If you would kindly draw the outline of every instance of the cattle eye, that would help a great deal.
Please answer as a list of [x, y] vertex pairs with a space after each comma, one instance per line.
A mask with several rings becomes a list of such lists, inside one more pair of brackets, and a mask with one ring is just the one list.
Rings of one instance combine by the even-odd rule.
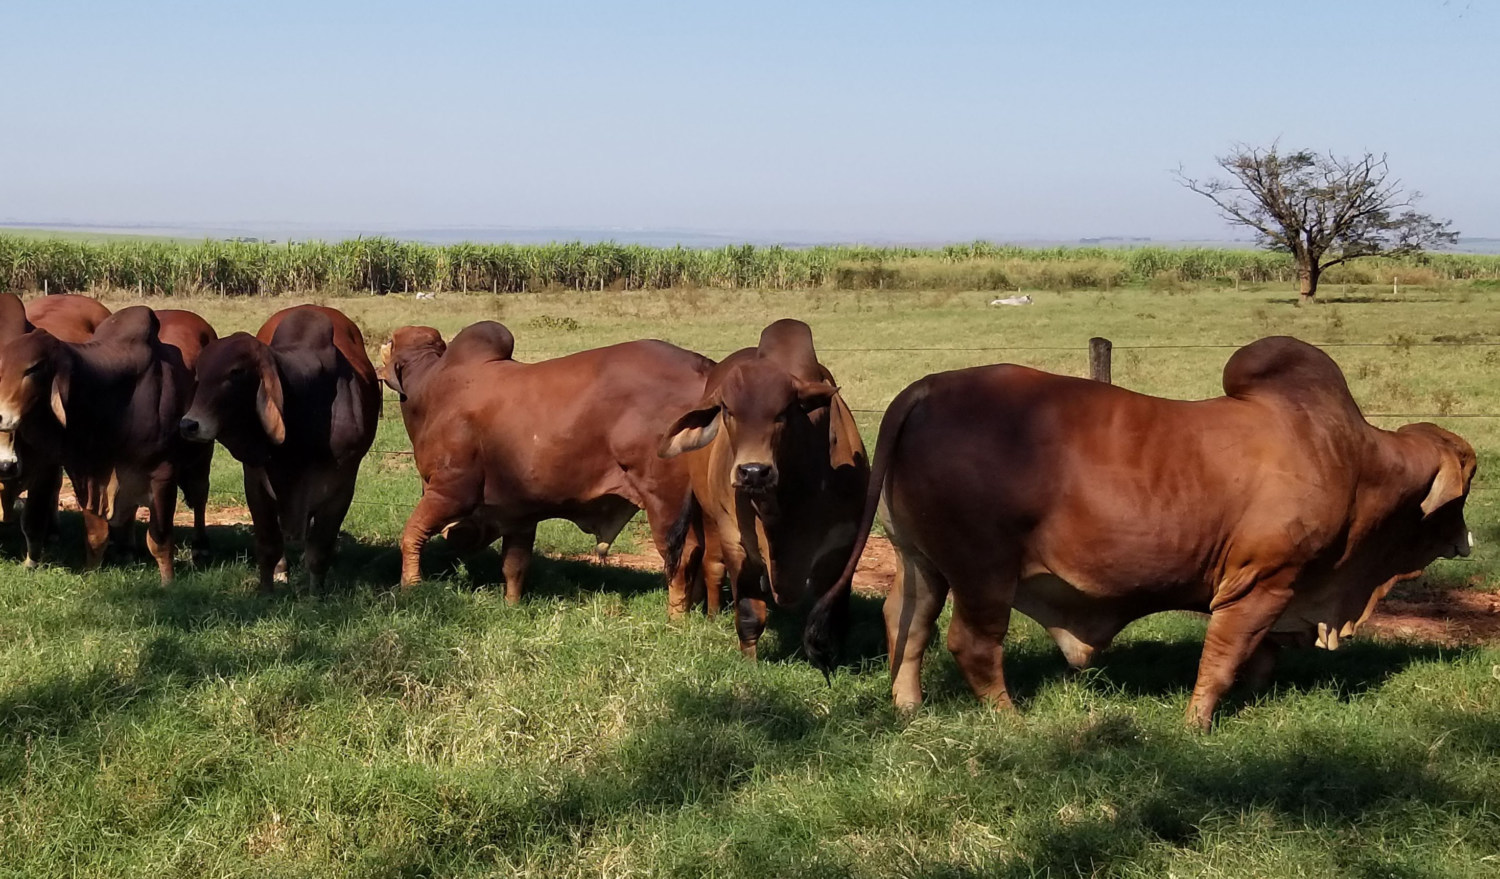
[[22, 375], [27, 376], [31, 376], [41, 371], [46, 365], [45, 361], [38, 361], [28, 366]]

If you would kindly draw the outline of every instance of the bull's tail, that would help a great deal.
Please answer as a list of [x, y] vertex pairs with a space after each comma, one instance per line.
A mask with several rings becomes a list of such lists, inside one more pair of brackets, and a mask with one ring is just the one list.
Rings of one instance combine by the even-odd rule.
[[837, 662], [853, 577], [870, 535], [889, 470], [903, 428], [910, 413], [928, 394], [928, 382], [924, 379], [909, 386], [895, 398], [884, 414], [879, 431], [864, 505], [856, 531], [856, 538], [851, 554], [840, 577], [816, 603], [810, 612], [803, 632], [803, 649], [811, 664], [828, 674]]
[[699, 518], [701, 509], [693, 492], [689, 489], [678, 516], [667, 532], [666, 573], [669, 580], [674, 577], [682, 561], [682, 553], [689, 533]]

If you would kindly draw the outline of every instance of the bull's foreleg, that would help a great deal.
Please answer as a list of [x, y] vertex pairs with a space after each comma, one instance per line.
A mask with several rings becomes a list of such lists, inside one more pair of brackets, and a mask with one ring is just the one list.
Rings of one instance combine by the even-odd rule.
[[147, 529], [147, 549], [157, 562], [162, 586], [170, 584], [174, 577], [174, 561], [175, 545], [173, 529], [177, 499], [177, 487], [169, 467], [152, 476]]
[[[1291, 599], [1290, 585], [1296, 572], [1283, 572], [1272, 576], [1257, 578], [1248, 585], [1235, 589], [1233, 598], [1213, 608], [1207, 630], [1196, 683], [1188, 705], [1186, 718], [1189, 725], [1205, 730], [1211, 726], [1215, 705], [1233, 683], [1238, 672], [1259, 649], [1271, 627], [1284, 610]], [[1250, 671], [1256, 671], [1257, 662], [1250, 665]]]
[[420, 564], [421, 553], [432, 536], [445, 526], [463, 519], [472, 514], [478, 505], [478, 500], [473, 489], [458, 491], [429, 482], [403, 529], [400, 540], [401, 562], [401, 587], [407, 590], [421, 581]]
[[741, 652], [749, 660], [757, 659], [757, 644], [766, 627], [768, 612], [768, 589], [764, 583], [765, 571], [759, 564], [748, 564], [741, 560], [733, 573], [733, 595], [736, 613], [735, 623]]
[[194, 457], [190, 458], [186, 465], [178, 468], [180, 486], [185, 503], [193, 512], [192, 560], [196, 564], [205, 564], [209, 558], [206, 522], [206, 510], [208, 501], [211, 460], [214, 445], [208, 444]]
[[22, 488], [20, 480], [14, 479], [0, 483], [0, 523], [11, 524], [17, 520], [16, 507]]
[[525, 579], [532, 557], [535, 538], [535, 527], [521, 531], [508, 533], [503, 536], [501, 547], [502, 570], [505, 582], [505, 601], [512, 605], [519, 603], [523, 592]]
[[44, 546], [56, 525], [59, 506], [62, 472], [60, 467], [52, 466], [32, 475], [26, 486], [27, 496], [21, 517], [21, 529], [26, 545], [25, 567], [32, 568], [38, 566], [42, 559]]
[[102, 563], [110, 534], [110, 525], [109, 520], [84, 507], [82, 511], [85, 534], [85, 549], [84, 570], [89, 571], [97, 570]]
[[701, 572], [707, 616], [714, 619], [721, 609], [722, 599], [722, 589], [726, 568], [722, 542], [717, 530], [706, 530], [703, 537]]
[[247, 504], [250, 510], [257, 568], [257, 581], [260, 594], [267, 595], [272, 594], [279, 570], [284, 575], [286, 562], [284, 556], [285, 544], [277, 506], [271, 491], [268, 478], [264, 472], [257, 468], [246, 467], [244, 473], [244, 484]]

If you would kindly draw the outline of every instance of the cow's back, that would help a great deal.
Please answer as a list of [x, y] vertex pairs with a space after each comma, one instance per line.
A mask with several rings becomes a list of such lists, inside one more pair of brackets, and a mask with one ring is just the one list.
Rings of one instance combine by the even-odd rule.
[[378, 424], [381, 401], [380, 389], [359, 328], [343, 312], [323, 306], [299, 305], [274, 313], [257, 333], [257, 338], [270, 347], [278, 362], [288, 401], [289, 434], [311, 438], [337, 460], [356, 460], [364, 455], [373, 443]]
[[88, 340], [100, 324], [110, 317], [111, 310], [93, 298], [74, 294], [52, 294], [33, 299], [26, 303], [25, 310], [27, 318], [37, 327], [44, 329], [64, 342], [82, 342]]
[[205, 319], [193, 312], [179, 309], [158, 309], [156, 313], [159, 323], [159, 338], [162, 343], [177, 349], [181, 355], [184, 366], [190, 371], [195, 370], [198, 357], [206, 346], [218, 338], [215, 330]]

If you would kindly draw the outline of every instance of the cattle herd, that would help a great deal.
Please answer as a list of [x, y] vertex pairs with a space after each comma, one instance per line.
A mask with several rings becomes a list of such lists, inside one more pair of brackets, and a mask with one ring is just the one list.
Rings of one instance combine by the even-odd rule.
[[741, 652], [753, 658], [771, 606], [806, 608], [802, 649], [817, 667], [832, 669], [847, 627], [852, 576], [877, 515], [899, 556], [895, 581], [883, 605], [894, 701], [905, 709], [921, 702], [921, 661], [950, 593], [949, 648], [976, 695], [998, 706], [1009, 706], [1001, 653], [1013, 608], [1041, 623], [1073, 667], [1087, 666], [1131, 620], [1168, 609], [1207, 612], [1209, 623], [1187, 722], [1204, 728], [1235, 677], [1266, 682], [1281, 646], [1334, 647], [1356, 631], [1391, 587], [1440, 557], [1468, 556], [1472, 542], [1462, 512], [1477, 466], [1473, 448], [1457, 435], [1425, 422], [1386, 432], [1365, 421], [1335, 363], [1319, 349], [1287, 337], [1264, 338], [1237, 351], [1223, 368], [1224, 397], [1190, 402], [1153, 398], [1101, 383], [1004, 364], [933, 374], [904, 389], [883, 417], [873, 462], [806, 323], [776, 320], [749, 346], [718, 362], [661, 341], [634, 341], [531, 364], [513, 360], [514, 337], [498, 322], [476, 322], [446, 341], [431, 327], [404, 326], [382, 345], [378, 371], [355, 324], [335, 309], [305, 304], [277, 311], [256, 333], [221, 337], [192, 312], [131, 306], [114, 313], [86, 296], [52, 295], [29, 301], [0, 293], [0, 513], [11, 522], [20, 496], [26, 567], [37, 565], [56, 522], [64, 472], [84, 518], [86, 567], [98, 567], [109, 543], [132, 548], [138, 508], [147, 507], [146, 545], [165, 585], [174, 577], [173, 521], [179, 489], [194, 514], [194, 558], [208, 553], [204, 519], [214, 441], [242, 464], [261, 590], [287, 580], [286, 539], [300, 543], [308, 585], [322, 591], [361, 462], [375, 439], [383, 383], [397, 393], [423, 491], [400, 536], [402, 587], [419, 582], [422, 547], [438, 532], [461, 554], [499, 543], [507, 601], [520, 600], [539, 521], [565, 518], [595, 537], [601, 558], [637, 511], [644, 511], [668, 574], [668, 615], [681, 616], [700, 603], [716, 614], [727, 578]]

